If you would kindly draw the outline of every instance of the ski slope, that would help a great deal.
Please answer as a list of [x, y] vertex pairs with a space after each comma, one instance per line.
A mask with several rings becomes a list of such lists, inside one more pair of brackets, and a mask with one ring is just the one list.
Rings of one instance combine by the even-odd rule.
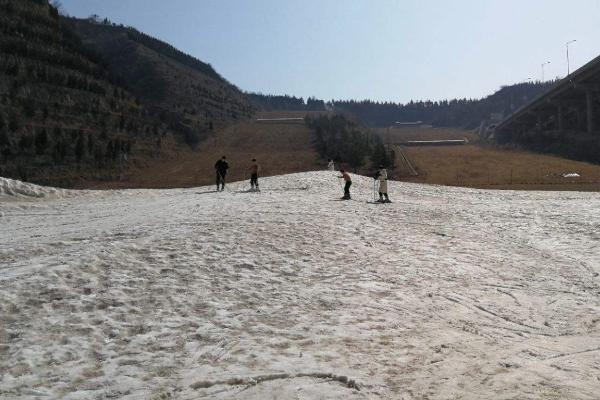
[[261, 179], [262, 193], [245, 193], [248, 183], [230, 184], [225, 192], [212, 192], [212, 187], [173, 190], [63, 191], [45, 188], [4, 180], [13, 189], [0, 192], [0, 393], [1, 399], [376, 399], [598, 399], [600, 375], [600, 195], [594, 193], [485, 191], [390, 182], [391, 205], [370, 205], [372, 180], [354, 175], [353, 201], [339, 201], [341, 184], [331, 172], [312, 172]]

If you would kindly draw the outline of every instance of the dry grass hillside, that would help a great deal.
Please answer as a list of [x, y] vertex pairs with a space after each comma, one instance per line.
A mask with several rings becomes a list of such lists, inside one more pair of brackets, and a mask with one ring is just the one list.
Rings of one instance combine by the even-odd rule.
[[[386, 142], [396, 143], [401, 141], [468, 138], [469, 144], [461, 146], [409, 147], [393, 146], [397, 154], [404, 153], [418, 172], [419, 176], [411, 176], [397, 156], [396, 168], [392, 173], [393, 179], [422, 183], [485, 188], [535, 190], [600, 190], [600, 166], [549, 155], [544, 155], [515, 150], [502, 149], [480, 144], [473, 132], [456, 129], [420, 128], [412, 129], [408, 129], [378, 131]], [[256, 158], [262, 167], [261, 176], [277, 175], [325, 168], [325, 161], [320, 159], [313, 147], [311, 133], [303, 121], [280, 121], [258, 122], [254, 119], [241, 122], [218, 131], [195, 150], [173, 143], [163, 143], [163, 152], [167, 153], [165, 158], [152, 164], [140, 162], [123, 172], [120, 180], [84, 182], [81, 187], [96, 188], [123, 188], [136, 187], [151, 188], [188, 187], [215, 183], [214, 164], [222, 155], [226, 155], [231, 167], [228, 181], [241, 180], [248, 177], [245, 171], [252, 158]], [[260, 112], [255, 118], [297, 118], [305, 116], [306, 112]], [[564, 173], [578, 172], [580, 178], [563, 178]]]
[[[410, 176], [405, 166], [397, 159], [396, 179], [435, 184], [490, 188], [534, 190], [600, 190], [600, 166], [588, 163], [570, 160], [555, 156], [539, 154], [516, 150], [501, 149], [479, 143], [477, 136], [471, 132], [457, 129], [417, 128], [378, 131], [387, 143], [396, 143], [407, 140], [461, 139], [468, 138], [469, 144], [461, 146], [423, 146], [415, 147], [393, 146], [397, 153], [401, 152], [408, 158], [419, 174], [418, 176]], [[562, 175], [567, 173], [577, 173], [581, 176], [577, 178], [566, 178]]]
[[[256, 158], [261, 166], [261, 176], [276, 175], [325, 168], [324, 164], [312, 146], [310, 132], [303, 121], [261, 122], [254, 120], [248, 120], [220, 130], [194, 150], [182, 147], [173, 150], [168, 160], [158, 162], [146, 168], [132, 168], [124, 173], [121, 180], [113, 182], [88, 182], [85, 187], [98, 188], [111, 188], [142, 187], [146, 188], [183, 187], [211, 184], [215, 182], [214, 164], [222, 155], [226, 155], [231, 168], [228, 181], [245, 179], [245, 171], [252, 158]], [[257, 118], [277, 118], [304, 117], [306, 112], [265, 112], [257, 114]]]

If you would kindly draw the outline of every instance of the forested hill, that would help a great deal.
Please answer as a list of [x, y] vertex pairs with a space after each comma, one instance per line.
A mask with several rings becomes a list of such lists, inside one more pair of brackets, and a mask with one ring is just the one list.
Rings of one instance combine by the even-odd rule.
[[120, 77], [130, 90], [144, 102], [158, 108], [167, 114], [170, 121], [181, 124], [190, 129], [202, 132], [216, 125], [224, 125], [231, 122], [247, 118], [253, 114], [255, 108], [244, 94], [218, 74], [210, 65], [180, 51], [171, 45], [129, 27], [114, 24], [107, 20], [100, 20], [96, 18], [80, 19], [68, 18], [68, 23], [81, 38], [87, 47], [99, 53], [107, 62], [111, 72]]
[[524, 83], [503, 87], [495, 93], [482, 99], [460, 99], [436, 101], [412, 101], [406, 104], [387, 102], [377, 102], [369, 100], [336, 100], [328, 102], [311, 98], [305, 102], [302, 98], [290, 96], [277, 96], [258, 94], [249, 94], [250, 98], [257, 107], [264, 110], [322, 110], [326, 109], [351, 113], [364, 124], [371, 127], [383, 127], [392, 125], [396, 122], [410, 122], [419, 121], [436, 126], [471, 128], [478, 126], [484, 120], [488, 120], [492, 114], [507, 115], [525, 103], [549, 88], [555, 82], [536, 83]]
[[133, 94], [121, 86], [110, 72], [100, 56], [83, 45], [78, 37], [64, 24], [57, 10], [45, 0], [1, 0], [0, 5], [0, 176], [66, 186], [85, 178], [108, 179], [118, 174], [129, 162], [142, 161], [157, 155], [160, 144], [166, 135], [172, 136], [173, 131], [138, 101]]
[[437, 126], [469, 128], [473, 128], [479, 125], [481, 121], [489, 119], [491, 114], [500, 114], [507, 115], [525, 103], [549, 88], [554, 82], [538, 83], [523, 83], [510, 86], [505, 86], [493, 94], [482, 99], [460, 99], [436, 101], [412, 101], [406, 104], [401, 104], [385, 102], [384, 103], [369, 101], [336, 101], [332, 103], [336, 111], [346, 111], [356, 115], [365, 125], [381, 127], [392, 125], [396, 122], [409, 122], [420, 121]]
[[255, 108], [244, 94], [218, 74], [211, 66], [135, 29], [116, 25], [93, 18], [81, 20], [61, 16], [56, 8], [46, 0], [0, 0], [0, 176], [60, 186], [72, 186], [88, 180], [116, 180], [126, 168], [147, 166], [157, 158], [167, 157], [174, 146], [194, 146], [220, 128], [251, 116]]

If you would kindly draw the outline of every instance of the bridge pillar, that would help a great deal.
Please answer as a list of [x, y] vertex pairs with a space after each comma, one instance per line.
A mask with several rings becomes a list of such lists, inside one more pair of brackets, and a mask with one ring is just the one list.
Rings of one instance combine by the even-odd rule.
[[592, 133], [594, 128], [593, 125], [594, 116], [593, 111], [593, 94], [592, 90], [588, 89], [586, 92], [586, 97], [587, 113], [586, 111], [587, 117], [587, 131], [588, 133]]

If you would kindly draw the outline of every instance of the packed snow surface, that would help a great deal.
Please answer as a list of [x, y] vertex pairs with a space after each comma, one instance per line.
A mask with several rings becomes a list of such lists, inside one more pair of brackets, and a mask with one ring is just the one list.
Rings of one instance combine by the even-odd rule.
[[[484, 191], [389, 182], [392, 204], [372, 205], [372, 179], [354, 176], [352, 201], [339, 201], [342, 190], [333, 172], [314, 172], [261, 179], [262, 193], [246, 193], [247, 183], [230, 184], [225, 192], [213, 192], [211, 187], [171, 190], [90, 191], [32, 201], [0, 201], [0, 398], [13, 399], [164, 399], [378, 399], [598, 399], [600, 382], [600, 195], [591, 193]], [[4, 180], [2, 188], [28, 185]]]

